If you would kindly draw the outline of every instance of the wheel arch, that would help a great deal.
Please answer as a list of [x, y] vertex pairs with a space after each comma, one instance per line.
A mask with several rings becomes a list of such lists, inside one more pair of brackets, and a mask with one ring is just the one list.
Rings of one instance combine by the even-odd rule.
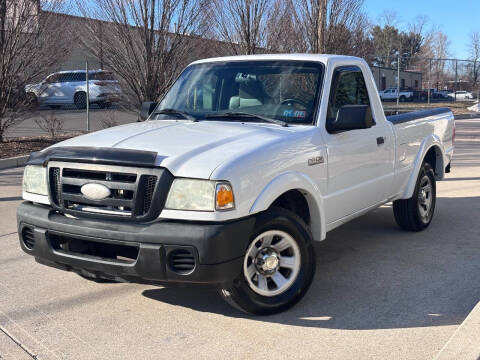
[[249, 213], [252, 214], [267, 210], [287, 194], [300, 194], [303, 198], [308, 206], [308, 215], [310, 219], [309, 223], [312, 234], [314, 240], [319, 241], [325, 239], [326, 233], [323, 198], [317, 185], [308, 177], [304, 174], [297, 172], [289, 172], [278, 176], [265, 186], [258, 196], [250, 209]]
[[444, 154], [444, 150], [440, 140], [436, 135], [431, 135], [424, 140], [421, 145], [417, 154], [407, 186], [402, 197], [404, 199], [410, 198], [413, 194], [420, 169], [424, 161], [426, 161], [431, 165], [434, 170], [436, 180], [443, 180], [445, 173]]

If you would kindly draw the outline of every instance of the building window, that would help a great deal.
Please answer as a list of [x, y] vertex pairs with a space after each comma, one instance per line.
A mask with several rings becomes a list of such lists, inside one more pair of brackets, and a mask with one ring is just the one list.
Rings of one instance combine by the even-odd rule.
[[418, 80], [415, 80], [415, 89], [419, 89], [418, 88], [419, 83]]
[[383, 75], [382, 74], [381, 81], [381, 89], [382, 91], [386, 89], [386, 77]]
[[401, 88], [405, 88], [405, 79], [401, 79]]

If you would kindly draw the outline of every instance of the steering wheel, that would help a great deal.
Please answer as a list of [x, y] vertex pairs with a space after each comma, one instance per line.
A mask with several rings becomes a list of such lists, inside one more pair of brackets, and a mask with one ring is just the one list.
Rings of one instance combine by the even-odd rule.
[[300, 100], [295, 99], [291, 98], [281, 101], [282, 106], [283, 105], [292, 106], [295, 106], [292, 104], [296, 103], [300, 105], [306, 109], [308, 106], [308, 105]]

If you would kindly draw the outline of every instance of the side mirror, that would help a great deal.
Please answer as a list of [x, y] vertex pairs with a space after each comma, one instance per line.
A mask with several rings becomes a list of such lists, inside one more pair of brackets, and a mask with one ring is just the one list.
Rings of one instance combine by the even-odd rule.
[[141, 110], [139, 116], [139, 121], [145, 121], [150, 116], [157, 106], [157, 103], [155, 102], [144, 102], [141, 107]]
[[335, 132], [359, 129], [364, 129], [372, 127], [374, 124], [373, 115], [372, 117], [371, 109], [369, 105], [344, 105], [338, 110], [337, 114], [336, 119], [327, 123], [327, 130], [330, 132]]

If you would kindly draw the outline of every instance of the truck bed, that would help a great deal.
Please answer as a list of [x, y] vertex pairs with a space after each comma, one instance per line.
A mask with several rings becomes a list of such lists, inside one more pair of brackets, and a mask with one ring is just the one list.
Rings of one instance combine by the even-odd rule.
[[450, 108], [443, 107], [441, 108], [436, 108], [424, 110], [416, 111], [411, 111], [399, 114], [392, 115], [386, 116], [387, 120], [394, 124], [398, 124], [408, 122], [422, 118], [427, 118], [427, 117], [439, 115], [451, 112]]

